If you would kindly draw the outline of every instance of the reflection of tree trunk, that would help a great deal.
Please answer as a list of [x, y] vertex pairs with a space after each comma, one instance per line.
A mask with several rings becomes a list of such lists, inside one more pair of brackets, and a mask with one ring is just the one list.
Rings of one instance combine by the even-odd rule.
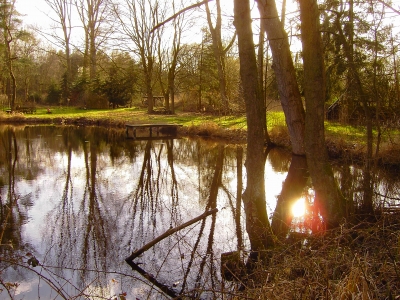
[[[65, 183], [60, 206], [55, 217], [58, 220], [56, 224], [59, 224], [58, 228], [54, 227], [51, 236], [52, 240], [53, 239], [58, 237], [59, 240], [52, 243], [60, 247], [57, 252], [56, 256], [58, 265], [66, 265], [70, 264], [71, 266], [75, 263], [71, 260], [74, 255], [71, 255], [71, 249], [74, 249], [76, 241], [75, 231], [76, 227], [76, 223], [75, 223], [72, 194], [73, 187], [71, 177], [71, 168], [72, 148], [70, 143], [68, 143], [67, 150], [68, 160], [66, 174], [65, 179]], [[60, 234], [56, 234], [57, 228]]]
[[232, 210], [232, 214], [235, 222], [237, 238], [237, 247], [240, 251], [243, 247], [242, 231], [241, 224], [241, 214], [242, 192], [243, 184], [242, 180], [243, 150], [242, 146], [237, 146], [236, 150], [237, 150], [236, 154], [237, 162], [237, 181], [236, 202], [234, 206], [231, 195], [229, 190], [224, 186], [222, 187], [225, 192]]
[[166, 141], [167, 147], [167, 157], [170, 168], [172, 180], [171, 187], [171, 195], [172, 201], [171, 206], [172, 204], [171, 215], [171, 223], [172, 221], [172, 216], [176, 215], [175, 214], [175, 211], [178, 205], [179, 200], [178, 193], [178, 185], [175, 172], [173, 160], [173, 148], [174, 140], [172, 139], [173, 140], [168, 140]]
[[[104, 271], [106, 270], [108, 243], [108, 239], [106, 235], [105, 225], [105, 221], [102, 214], [98, 197], [96, 192], [97, 160], [97, 153], [98, 149], [95, 141], [91, 139], [90, 144], [90, 166], [88, 161], [86, 161], [86, 186], [83, 200], [82, 207], [87, 213], [85, 215], [87, 219], [86, 221], [83, 235], [82, 262], [81, 268], [83, 271], [83, 277], [85, 274], [85, 270], [90, 269], [89, 264], [92, 260], [96, 267]], [[85, 151], [85, 160], [89, 159], [86, 147], [84, 147]]]
[[237, 148], [237, 183], [236, 204], [236, 209], [235, 220], [237, 236], [238, 249], [242, 249], [243, 245], [241, 223], [240, 218], [241, 220], [241, 200], [243, 183], [242, 180], [242, 168], [243, 162], [242, 164], [243, 156], [243, 149], [240, 145]]
[[264, 105], [260, 88], [258, 85], [257, 66], [251, 25], [250, 4], [248, 0], [234, 0], [234, 24], [237, 30], [240, 61], [240, 72], [246, 106], [247, 126], [247, 156], [245, 165], [247, 170], [247, 186], [243, 195], [243, 199], [246, 216], [246, 226], [252, 249], [256, 251], [264, 249], [273, 245], [273, 239], [266, 209], [264, 171], [265, 167], [264, 144], [264, 129], [265, 120], [263, 117], [262, 109]]
[[347, 164], [344, 164], [341, 169], [343, 170], [340, 174], [339, 178], [340, 190], [341, 190], [343, 195], [346, 200], [345, 213], [346, 216], [352, 216], [354, 212], [354, 195], [353, 180], [351, 172], [351, 166]]
[[[209, 199], [208, 197], [207, 209], [215, 209], [217, 204], [217, 198], [219, 187], [221, 187], [222, 181], [222, 175], [224, 156], [224, 147], [222, 144], [218, 146], [218, 153], [213, 180], [211, 185]], [[214, 236], [216, 220], [216, 214], [213, 214], [210, 229], [207, 246], [206, 255], [203, 255], [198, 272], [196, 280], [196, 285], [194, 290], [201, 290], [200, 284], [201, 280], [207, 260], [209, 260], [211, 269], [210, 274], [214, 274], [215, 272], [213, 249]], [[214, 281], [212, 281], [212, 290], [216, 290], [214, 286]], [[201, 294], [197, 294], [194, 298], [198, 298]]]
[[273, 233], [280, 239], [284, 239], [287, 235], [289, 231], [291, 222], [293, 217], [290, 209], [297, 199], [298, 200], [302, 193], [306, 184], [309, 174], [308, 174], [306, 157], [302, 156], [292, 155], [292, 161], [286, 178], [283, 184], [281, 193], [278, 197], [277, 203], [271, 225]]
[[363, 174], [362, 187], [363, 185], [363, 201], [361, 205], [361, 213], [363, 214], [372, 215], [374, 210], [373, 207], [373, 179], [372, 181], [373, 175], [373, 171], [370, 164], [367, 163], [364, 167]]
[[[2, 229], [0, 233], [0, 244], [6, 244], [3, 240], [6, 231], [10, 230], [10, 235], [14, 236], [16, 235], [12, 229], [15, 222], [13, 219], [13, 208], [16, 203], [17, 199], [15, 197], [15, 170], [16, 164], [18, 160], [18, 150], [16, 137], [13, 128], [6, 131], [7, 141], [4, 141], [4, 146], [9, 148], [5, 150], [7, 159], [8, 183], [8, 191], [7, 195], [8, 203], [3, 204], [0, 196], [1, 214], [0, 218], [2, 221], [1, 225]], [[20, 239], [14, 239], [10, 236], [9, 239], [14, 241], [14, 246], [20, 242]], [[14, 161], [12, 154], [14, 149]]]

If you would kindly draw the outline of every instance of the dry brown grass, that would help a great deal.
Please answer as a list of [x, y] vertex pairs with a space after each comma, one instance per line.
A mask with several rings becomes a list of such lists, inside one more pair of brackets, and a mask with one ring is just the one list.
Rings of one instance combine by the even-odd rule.
[[197, 136], [205, 138], [210, 138], [223, 140], [228, 142], [239, 143], [246, 143], [246, 131], [238, 129], [226, 129], [221, 127], [217, 124], [213, 122], [205, 122], [199, 125], [192, 125], [185, 127], [179, 128], [179, 134], [184, 135], [193, 136]]
[[400, 256], [400, 214], [396, 215], [387, 215], [374, 223], [363, 223], [356, 226], [345, 224], [340, 228], [317, 237], [307, 236], [293, 244], [284, 244], [274, 250], [270, 253], [271, 258], [267, 264], [258, 262], [248, 280], [244, 280], [243, 284], [248, 287], [236, 299], [358, 299], [362, 300], [371, 299], [400, 299], [400, 267], [398, 263]]

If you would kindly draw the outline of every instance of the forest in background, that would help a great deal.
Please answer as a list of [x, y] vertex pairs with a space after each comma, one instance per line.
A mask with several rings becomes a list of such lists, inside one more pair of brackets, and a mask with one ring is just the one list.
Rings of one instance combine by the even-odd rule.
[[[218, 113], [241, 112], [245, 110], [241, 85], [238, 49], [232, 11], [225, 11], [218, 1], [203, 1], [201, 6], [189, 1], [123, 0], [95, 0], [89, 1], [43, 0], [53, 12], [51, 30], [24, 26], [24, 18], [15, 8], [16, 0], [3, 0], [0, 6], [0, 13], [2, 30], [0, 59], [2, 71], [0, 80], [3, 107], [23, 106], [36, 104], [104, 108], [130, 105], [141, 102], [143, 96], [149, 99], [149, 112], [156, 104], [152, 96], [163, 96], [166, 109], [171, 112], [175, 112], [175, 102], [188, 111], [205, 111]], [[326, 103], [327, 117], [345, 122], [363, 119], [363, 106], [357, 94], [355, 80], [361, 81], [364, 92], [368, 94], [369, 105], [376, 118], [395, 124], [400, 113], [400, 97], [398, 76], [399, 28], [396, 24], [400, 14], [398, 4], [387, 1], [351, 1], [319, 1], [321, 29], [324, 53], [326, 84]], [[261, 29], [261, 18], [254, 17], [252, 22], [257, 58], [258, 74], [266, 108], [279, 98], [269, 41]], [[298, 83], [302, 92], [304, 74], [300, 38], [300, 26], [299, 11], [286, 14], [284, 3], [280, 12], [280, 19], [288, 34]], [[353, 77], [354, 69], [361, 75], [358, 79]], [[80, 44], [76, 42], [76, 35], [82, 35]], [[191, 36], [200, 42], [189, 42]], [[177, 17], [164, 23], [170, 16]]]

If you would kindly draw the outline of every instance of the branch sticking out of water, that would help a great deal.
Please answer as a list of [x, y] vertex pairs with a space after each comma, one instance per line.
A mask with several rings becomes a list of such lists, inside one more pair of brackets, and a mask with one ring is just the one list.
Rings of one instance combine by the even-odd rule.
[[141, 248], [135, 251], [128, 257], [124, 260], [131, 266], [130, 261], [131, 262], [137, 257], [159, 242], [164, 239], [176, 232], [201, 220], [212, 214], [216, 213], [219, 210], [216, 208], [205, 212], [197, 217], [189, 221], [174, 228], [169, 229], [164, 233], [145, 245]]

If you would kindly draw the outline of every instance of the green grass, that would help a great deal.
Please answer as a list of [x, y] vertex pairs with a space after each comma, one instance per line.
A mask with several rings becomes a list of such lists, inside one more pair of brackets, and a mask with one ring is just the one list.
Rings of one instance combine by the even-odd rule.
[[[43, 119], [54, 119], [58, 118], [71, 119], [77, 119], [84, 118], [90, 120], [109, 120], [113, 122], [129, 124], [130, 123], [152, 123], [163, 122], [180, 124], [184, 126], [198, 126], [208, 124], [214, 124], [224, 129], [243, 130], [247, 130], [246, 118], [245, 114], [228, 116], [222, 116], [179, 111], [174, 115], [153, 114], [149, 115], [145, 109], [141, 107], [110, 109], [94, 109], [86, 110], [81, 108], [71, 107], [50, 107], [51, 113], [48, 113], [46, 107], [38, 107], [35, 114], [25, 114], [9, 115], [4, 112], [1, 115], [3, 119], [13, 116], [18, 116], [22, 119], [38, 118]], [[362, 126], [352, 126], [326, 121], [325, 123], [326, 137], [333, 140], [339, 140], [355, 142], [361, 144], [365, 143], [366, 129]], [[285, 129], [286, 125], [284, 113], [281, 111], [270, 111], [267, 115], [267, 124], [269, 131], [273, 128], [280, 128]], [[386, 130], [383, 136], [383, 140], [400, 134], [399, 130]], [[378, 133], [374, 131], [374, 137]]]

